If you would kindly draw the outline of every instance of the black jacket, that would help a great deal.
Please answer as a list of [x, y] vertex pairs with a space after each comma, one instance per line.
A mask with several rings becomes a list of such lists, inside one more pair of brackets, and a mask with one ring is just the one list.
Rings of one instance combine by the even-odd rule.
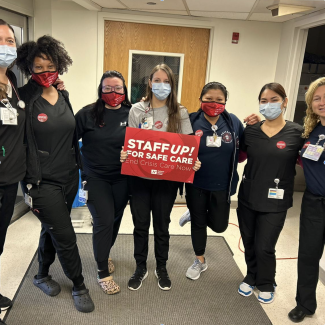
[[25, 110], [17, 106], [18, 100], [15, 90], [17, 91], [17, 82], [15, 74], [11, 71], [7, 69], [7, 76], [16, 90], [12, 89], [12, 96], [9, 100], [13, 107], [17, 109], [18, 117], [17, 115], [18, 125], [3, 125], [0, 121], [0, 186], [3, 186], [16, 183], [20, 181], [24, 178], [26, 171], [26, 145], [24, 140], [25, 130]]
[[[230, 196], [235, 194], [237, 187], [239, 179], [238, 175], [237, 170], [239, 151], [236, 147], [236, 141], [233, 141], [233, 151], [231, 167], [229, 176], [228, 197], [228, 202], [230, 202]], [[230, 129], [234, 140], [237, 136], [240, 142], [243, 135], [243, 129], [244, 128], [240, 127], [241, 122], [234, 114], [230, 114], [225, 110], [221, 115], [225, 120], [227, 124]], [[199, 118], [203, 112], [200, 108], [198, 111], [189, 115], [192, 126], [194, 121]], [[201, 167], [204, 168], [204, 166]]]
[[[26, 105], [26, 127], [27, 149], [27, 170], [26, 175], [24, 181], [28, 183], [39, 185], [42, 180], [42, 173], [40, 163], [40, 158], [38, 153], [38, 149], [34, 133], [32, 122], [32, 117], [34, 104], [37, 99], [42, 95], [43, 90], [41, 86], [31, 79], [30, 79], [26, 85], [19, 89], [19, 93], [22, 99]], [[73, 145], [75, 150], [76, 160], [78, 167], [82, 170], [82, 166], [78, 142], [78, 138], [76, 128], [74, 134]], [[73, 115], [74, 115], [67, 91], [61, 91], [61, 92]]]

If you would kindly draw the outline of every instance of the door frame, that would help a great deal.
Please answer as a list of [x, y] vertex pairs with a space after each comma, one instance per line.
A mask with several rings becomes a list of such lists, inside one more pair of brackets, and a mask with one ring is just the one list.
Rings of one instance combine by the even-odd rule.
[[[298, 95], [299, 86], [301, 75], [303, 62], [306, 46], [309, 28], [325, 25], [325, 9], [320, 12], [295, 19], [293, 22], [289, 22], [289, 28], [291, 28], [291, 44], [284, 43], [279, 46], [283, 47], [282, 51], [286, 51], [287, 68], [282, 78], [281, 77], [284, 86], [287, 92], [288, 101], [289, 99], [286, 115], [286, 119], [293, 121], [295, 112], [296, 103]], [[278, 75], [281, 68], [278, 61], [277, 73]]]
[[215, 35], [216, 22], [207, 19], [197, 18], [179, 17], [178, 18], [158, 15], [154, 13], [134, 12], [136, 13], [121, 13], [120, 11], [110, 10], [109, 12], [103, 11], [98, 13], [98, 36], [97, 40], [98, 44], [97, 59], [97, 80], [100, 80], [103, 74], [104, 64], [104, 51], [105, 23], [106, 20], [126, 22], [161, 25], [184, 27], [210, 29], [209, 47], [208, 52], [206, 71], [205, 81], [208, 82], [210, 77], [210, 73], [212, 52], [214, 35]]

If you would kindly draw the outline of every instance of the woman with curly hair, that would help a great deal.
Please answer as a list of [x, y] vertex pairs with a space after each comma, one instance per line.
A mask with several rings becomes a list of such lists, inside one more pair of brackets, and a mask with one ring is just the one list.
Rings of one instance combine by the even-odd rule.
[[128, 98], [127, 90], [123, 76], [118, 71], [106, 71], [101, 78], [98, 88], [98, 98], [96, 102], [85, 107], [76, 114], [78, 136], [82, 138], [83, 145], [81, 149], [84, 169], [82, 175], [82, 179], [86, 183], [84, 187], [88, 192], [87, 204], [93, 219], [93, 249], [98, 271], [97, 280], [100, 287], [106, 294], [115, 294], [120, 292], [120, 288], [113, 279], [112, 274], [115, 269], [113, 262], [109, 257], [111, 248], [114, 244], [118, 233], [124, 210], [128, 201], [128, 179], [126, 175], [121, 175], [121, 163], [119, 159], [119, 152], [124, 143], [125, 133], [131, 104]]
[[322, 256], [324, 248], [325, 228], [325, 155], [324, 151], [325, 145], [325, 78], [323, 77], [311, 83], [305, 96], [307, 106], [306, 115], [304, 122], [304, 133], [305, 143], [301, 152], [302, 163], [306, 182], [306, 189], [302, 200], [300, 222], [299, 252], [298, 255], [298, 276], [296, 300], [297, 305], [289, 314], [289, 318], [294, 322], [301, 322], [306, 315], [314, 315], [317, 306], [316, 297], [316, 291], [319, 275], [319, 262]]
[[76, 241], [76, 236], [71, 221], [70, 215], [72, 204], [78, 189], [78, 170], [81, 165], [75, 119], [67, 91], [58, 91], [53, 85], [59, 75], [67, 71], [72, 62], [62, 43], [49, 36], [43, 36], [36, 41], [26, 42], [18, 48], [17, 66], [23, 72], [26, 77], [31, 77], [26, 85], [20, 89], [20, 94], [26, 105], [26, 135], [28, 148], [27, 153], [27, 170], [22, 187], [31, 209], [42, 225], [38, 251], [39, 270], [33, 281], [34, 285], [50, 296], [55, 296], [61, 292], [60, 286], [49, 274], [49, 269], [57, 254], [64, 272], [73, 283], [72, 295], [76, 309], [82, 312], [90, 312], [94, 310], [94, 305], [85, 286], [80, 258]]

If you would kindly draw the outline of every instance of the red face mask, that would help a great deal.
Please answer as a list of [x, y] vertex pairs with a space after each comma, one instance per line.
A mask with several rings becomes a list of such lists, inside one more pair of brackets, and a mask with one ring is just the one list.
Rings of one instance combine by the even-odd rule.
[[57, 80], [58, 76], [58, 71], [53, 72], [49, 71], [45, 71], [47, 72], [36, 73], [32, 73], [32, 79], [38, 83], [39, 85], [47, 88], [49, 87]]
[[208, 115], [208, 116], [213, 117], [217, 116], [224, 112], [225, 108], [225, 104], [214, 102], [208, 102], [202, 101], [201, 104], [201, 109], [204, 110], [202, 111]]
[[122, 94], [114, 92], [111, 92], [107, 93], [102, 93], [101, 99], [104, 100], [105, 103], [112, 107], [115, 107], [121, 104], [125, 99], [125, 94]]

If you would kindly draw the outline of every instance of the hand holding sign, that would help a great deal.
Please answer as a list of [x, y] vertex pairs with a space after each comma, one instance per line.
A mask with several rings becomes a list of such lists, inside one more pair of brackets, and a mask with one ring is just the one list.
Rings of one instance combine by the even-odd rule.
[[193, 182], [194, 172], [200, 168], [201, 163], [195, 159], [197, 159], [199, 144], [200, 139], [198, 137], [180, 134], [132, 128], [127, 128], [124, 147], [121, 152], [120, 158], [121, 162], [125, 162], [122, 166], [122, 174], [132, 175], [142, 177], [162, 179], [191, 183]]

